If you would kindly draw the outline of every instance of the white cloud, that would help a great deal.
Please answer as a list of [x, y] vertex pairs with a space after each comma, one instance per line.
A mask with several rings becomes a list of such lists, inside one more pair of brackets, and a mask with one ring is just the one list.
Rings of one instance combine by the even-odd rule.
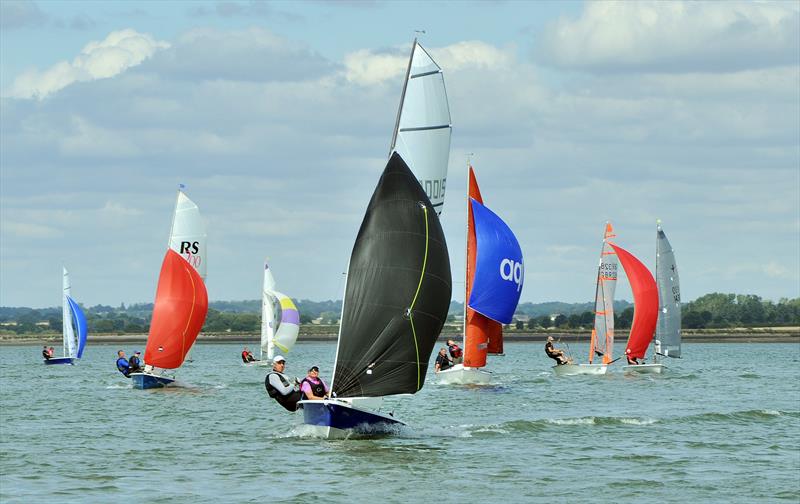
[[103, 41], [93, 41], [87, 44], [80, 53], [72, 62], [62, 61], [43, 71], [35, 70], [26, 71], [15, 79], [10, 90], [10, 96], [17, 98], [33, 98], [42, 99], [58, 91], [75, 82], [89, 81], [113, 77], [153, 56], [157, 51], [169, 47], [169, 43], [155, 40], [151, 35], [139, 33], [131, 29], [111, 32]]
[[539, 49], [541, 59], [556, 66], [602, 72], [655, 71], [662, 73], [693, 71], [727, 71], [796, 64], [800, 50], [800, 15], [797, 2], [747, 2], [611, 1], [601, 2], [587, 2], [580, 19], [562, 18], [548, 26], [543, 35]]

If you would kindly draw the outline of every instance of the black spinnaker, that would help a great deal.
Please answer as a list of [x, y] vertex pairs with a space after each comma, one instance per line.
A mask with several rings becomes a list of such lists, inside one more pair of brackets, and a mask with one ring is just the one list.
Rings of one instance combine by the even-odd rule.
[[422, 388], [430, 356], [447, 316], [452, 286], [449, 258], [443, 230], [432, 204], [412, 172], [398, 153], [394, 153], [390, 158], [370, 201], [350, 258], [333, 383], [332, 388], [338, 397], [372, 397], [415, 392]]

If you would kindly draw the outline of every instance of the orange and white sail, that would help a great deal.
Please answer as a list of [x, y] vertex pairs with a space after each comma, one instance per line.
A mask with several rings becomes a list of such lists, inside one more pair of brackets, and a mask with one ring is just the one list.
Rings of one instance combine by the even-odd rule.
[[602, 357], [602, 363], [607, 364], [612, 360], [614, 336], [614, 310], [613, 306], [615, 289], [617, 281], [618, 259], [615, 251], [611, 245], [611, 240], [616, 237], [611, 223], [607, 222], [605, 228], [602, 249], [597, 274], [594, 327], [592, 331], [590, 348], [589, 363], [593, 362], [595, 358]]

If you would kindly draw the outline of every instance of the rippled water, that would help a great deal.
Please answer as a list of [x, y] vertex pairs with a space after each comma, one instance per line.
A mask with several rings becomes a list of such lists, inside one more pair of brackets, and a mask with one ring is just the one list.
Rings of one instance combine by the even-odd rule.
[[[385, 406], [410, 425], [392, 437], [338, 441], [316, 440], [301, 423], [301, 414], [290, 415], [267, 397], [262, 384], [267, 370], [240, 365], [241, 345], [199, 344], [193, 351], [193, 360], [176, 372], [183, 386], [155, 391], [135, 391], [114, 368], [116, 346], [92, 346], [78, 366], [44, 366], [39, 362], [39, 347], [0, 347], [0, 502], [107, 502], [126, 498], [176, 503], [285, 501], [366, 502], [453, 501], [534, 502], [751, 502], [800, 500], [800, 344], [686, 344], [684, 359], [670, 362], [665, 376], [624, 377], [619, 371], [604, 377], [554, 377], [540, 343], [507, 343], [507, 356], [489, 359], [495, 373], [492, 387], [473, 388], [436, 385], [431, 371], [424, 389], [414, 396], [386, 399]], [[332, 343], [300, 343], [290, 355], [287, 373], [301, 377], [311, 364], [320, 364], [324, 378], [329, 378], [335, 347]], [[586, 345], [571, 345], [579, 357], [587, 353]], [[129, 354], [137, 345], [124, 345]]]

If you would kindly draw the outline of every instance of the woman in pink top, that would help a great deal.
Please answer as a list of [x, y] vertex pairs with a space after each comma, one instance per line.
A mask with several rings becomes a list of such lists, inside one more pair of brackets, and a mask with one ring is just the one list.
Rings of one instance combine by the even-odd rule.
[[329, 395], [329, 391], [328, 387], [323, 380], [319, 378], [319, 368], [316, 366], [312, 366], [308, 371], [307, 376], [301, 381], [301, 392], [303, 393], [304, 399], [311, 400], [321, 400]]

